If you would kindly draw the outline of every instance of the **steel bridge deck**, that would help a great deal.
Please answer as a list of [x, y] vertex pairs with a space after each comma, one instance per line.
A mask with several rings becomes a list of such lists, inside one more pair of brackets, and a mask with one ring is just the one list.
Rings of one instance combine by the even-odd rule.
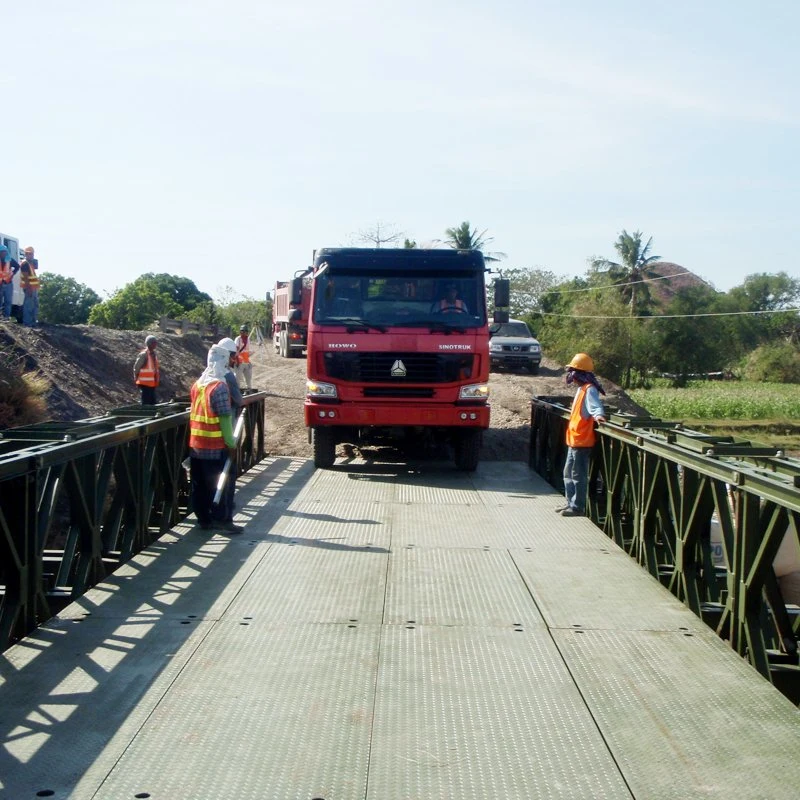
[[0, 799], [38, 798], [192, 800], [496, 799], [523, 798], [790, 798], [800, 785], [800, 712], [587, 519], [563, 518], [553, 513], [561, 498], [522, 463], [484, 463], [471, 477], [439, 462], [414, 466], [355, 462], [316, 472], [308, 461], [266, 459], [239, 482], [237, 521], [247, 526], [238, 538], [210, 535], [187, 521], [130, 561], [101, 584], [0, 657]]

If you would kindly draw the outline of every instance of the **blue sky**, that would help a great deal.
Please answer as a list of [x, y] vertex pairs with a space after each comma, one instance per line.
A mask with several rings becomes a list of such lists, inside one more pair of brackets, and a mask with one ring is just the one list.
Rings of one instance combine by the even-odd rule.
[[352, 244], [354, 235], [381, 222], [421, 242], [444, 237], [444, 229], [466, 220], [495, 238], [490, 248], [507, 253], [503, 266], [550, 269], [559, 276], [583, 275], [592, 255], [614, 256], [613, 243], [622, 228], [653, 236], [653, 252], [728, 290], [753, 272], [785, 272], [800, 277], [800, 4], [795, 0], [545, 1], [533, 0], [392, 2], [351, 0], [207, 0], [67, 1], [3, 4], [4, 54], [0, 83], [5, 112], [0, 230], [36, 247], [42, 269], [70, 276], [104, 296], [148, 271], [181, 274], [218, 299], [226, 286], [256, 298], [309, 263], [314, 248]]

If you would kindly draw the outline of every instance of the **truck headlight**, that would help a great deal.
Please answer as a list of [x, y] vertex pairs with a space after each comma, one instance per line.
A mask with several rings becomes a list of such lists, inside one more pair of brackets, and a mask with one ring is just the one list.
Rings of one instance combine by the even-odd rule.
[[490, 352], [502, 352], [502, 345], [503, 344], [490, 342]]
[[489, 392], [489, 386], [486, 384], [474, 384], [461, 387], [459, 394], [459, 399], [464, 400], [488, 400]]
[[316, 397], [333, 398], [337, 398], [337, 390], [335, 385], [330, 383], [308, 380], [306, 386], [306, 395], [312, 398]]

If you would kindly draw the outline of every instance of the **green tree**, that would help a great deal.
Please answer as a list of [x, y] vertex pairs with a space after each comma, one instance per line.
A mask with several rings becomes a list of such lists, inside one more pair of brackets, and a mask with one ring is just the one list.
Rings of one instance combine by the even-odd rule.
[[664, 310], [664, 317], [646, 321], [649, 325], [651, 345], [648, 363], [660, 372], [666, 372], [675, 376], [674, 385], [684, 385], [688, 374], [720, 371], [729, 366], [731, 343], [724, 317], [701, 316], [712, 313], [716, 302], [716, 292], [709, 286], [690, 286], [678, 291]]
[[[643, 235], [639, 230], [631, 234], [623, 229], [614, 245], [620, 259], [618, 263], [605, 258], [594, 258], [591, 263], [594, 270], [598, 272], [604, 272], [619, 289], [623, 298], [627, 303], [630, 317], [634, 318], [646, 314], [651, 304], [650, 294], [646, 281], [658, 275], [649, 265], [660, 260], [660, 256], [650, 255], [652, 237], [643, 245]], [[628, 339], [629, 345], [628, 363], [623, 375], [623, 386], [628, 389], [631, 384], [631, 374], [633, 366], [633, 344], [635, 337], [635, 328], [631, 326]]]
[[445, 229], [445, 243], [456, 250], [477, 250], [482, 252], [486, 261], [498, 261], [507, 256], [504, 252], [485, 252], [486, 246], [493, 241], [493, 237], [486, 237], [487, 229], [479, 233], [477, 228], [471, 228], [469, 221], [464, 221], [459, 226]]
[[72, 278], [45, 272], [40, 275], [41, 285], [39, 292], [41, 319], [53, 324], [82, 324], [87, 322], [91, 308], [102, 301], [96, 292], [87, 286], [79, 283]]
[[502, 277], [510, 281], [510, 316], [514, 318], [530, 317], [540, 311], [542, 298], [556, 285], [557, 279], [554, 273], [541, 269], [519, 268], [511, 268], [502, 270]]
[[649, 265], [660, 260], [660, 256], [650, 254], [652, 236], [644, 245], [642, 241], [643, 235], [639, 230], [631, 234], [623, 229], [614, 245], [620, 259], [618, 263], [605, 258], [592, 258], [592, 267], [598, 271], [605, 271], [613, 282], [620, 287], [621, 294], [629, 305], [630, 317], [645, 314], [650, 304], [650, 293], [646, 281], [659, 276]]
[[149, 273], [141, 276], [114, 294], [107, 300], [94, 306], [89, 313], [89, 323], [104, 327], [127, 330], [143, 330], [161, 317], [182, 318], [202, 304], [211, 302], [210, 296], [198, 290], [191, 280], [177, 276]]

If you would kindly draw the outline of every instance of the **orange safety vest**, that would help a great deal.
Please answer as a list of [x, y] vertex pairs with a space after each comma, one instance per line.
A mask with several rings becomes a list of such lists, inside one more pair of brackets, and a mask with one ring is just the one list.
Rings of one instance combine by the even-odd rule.
[[145, 352], [147, 353], [147, 360], [140, 370], [135, 381], [136, 385], [142, 386], [159, 387], [160, 373], [158, 361], [156, 354], [148, 348], [147, 350], [141, 351], [139, 355]]
[[28, 264], [30, 272], [27, 274], [23, 272], [22, 275], [22, 284], [23, 288], [27, 287], [33, 290], [38, 290], [40, 287], [40, 282], [36, 272], [36, 268], [31, 262], [23, 261], [22, 264]]
[[9, 261], [5, 263], [0, 263], [0, 282], [7, 284], [12, 282], [13, 276], [11, 264]]
[[462, 300], [458, 299], [451, 303], [446, 298], [442, 298], [439, 302], [440, 311], [444, 313], [451, 313], [455, 311], [465, 310], [465, 305]]
[[220, 424], [220, 417], [214, 415], [211, 406], [211, 397], [225, 381], [215, 381], [201, 387], [196, 383], [192, 386], [191, 395], [190, 429], [189, 442], [190, 448], [202, 450], [222, 450], [226, 447]]
[[249, 346], [250, 340], [248, 336], [247, 341], [239, 345], [239, 349], [237, 349], [237, 354], [240, 360], [240, 363], [245, 363], [245, 364], [250, 362], [250, 355]]
[[567, 427], [566, 442], [569, 447], [578, 448], [586, 448], [593, 447], [596, 439], [594, 430], [595, 424], [594, 418], [584, 419], [581, 414], [585, 396], [590, 384], [584, 384], [578, 390], [572, 403], [571, 412]]

